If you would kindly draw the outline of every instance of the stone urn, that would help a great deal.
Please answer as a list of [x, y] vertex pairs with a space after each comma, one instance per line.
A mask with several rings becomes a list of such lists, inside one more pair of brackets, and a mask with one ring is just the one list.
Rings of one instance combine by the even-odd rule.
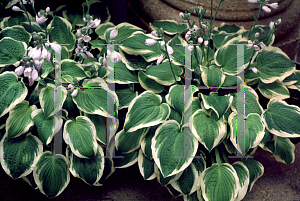
[[[296, 61], [297, 57], [296, 55], [298, 47], [298, 42], [300, 39], [300, 26], [299, 22], [300, 18], [300, 0], [271, 0], [268, 2], [272, 3], [277, 2], [279, 6], [277, 9], [271, 9], [272, 11], [268, 13], [261, 11], [257, 25], [269, 25], [270, 22], [281, 18], [282, 22], [275, 32], [275, 42], [273, 45], [282, 49], [290, 58], [292, 60]], [[149, 22], [152, 22], [156, 20], [174, 20], [179, 23], [183, 23], [183, 20], [179, 17], [178, 13], [186, 11], [191, 13], [191, 22], [198, 20], [198, 19], [194, 11], [196, 5], [206, 8], [207, 13], [205, 17], [206, 22], [210, 22], [211, 8], [211, 0], [131, 0], [128, 5], [128, 6], [149, 29]], [[223, 22], [224, 22], [230, 25], [235, 24], [243, 27], [248, 30], [254, 25], [253, 13], [257, 16], [259, 9], [259, 3], [248, 3], [247, 0], [225, 0], [220, 7], [214, 23], [214, 27], [218, 27]], [[213, 0], [213, 15], [214, 16], [219, 0]]]

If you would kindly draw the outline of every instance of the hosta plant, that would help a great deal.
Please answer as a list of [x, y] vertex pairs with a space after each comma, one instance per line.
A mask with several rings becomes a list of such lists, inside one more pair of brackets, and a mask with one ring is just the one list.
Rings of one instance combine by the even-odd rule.
[[[137, 163], [141, 174], [145, 180], [155, 179], [175, 197], [182, 196], [184, 200], [228, 201], [242, 200], [258, 178], [264, 174], [264, 166], [252, 157], [259, 146], [272, 153], [277, 161], [289, 164], [295, 160], [294, 145], [289, 138], [300, 137], [300, 106], [286, 104], [286, 99], [290, 98], [289, 89], [300, 90], [300, 72], [286, 54], [272, 45], [275, 39], [274, 32], [282, 20], [271, 22], [269, 26], [256, 25], [260, 11], [269, 12], [279, 4], [269, 4], [266, 0], [256, 1], [247, 0], [251, 3], [260, 3], [260, 9], [252, 29], [247, 31], [242, 27], [224, 24], [213, 29], [214, 17], [209, 24], [203, 19], [206, 9], [197, 6], [194, 11], [200, 22], [190, 22], [190, 13], [180, 13], [183, 23], [167, 20], [156, 21], [150, 24], [153, 31], [147, 34], [143, 29], [128, 23], [114, 25], [106, 15], [100, 22], [99, 15], [90, 15], [99, 1], [87, 1], [83, 6], [83, 14], [66, 7], [59, 7], [54, 13], [47, 8], [38, 12], [34, 19], [25, 9], [24, 1], [19, 2], [20, 7], [16, 7], [17, 0], [6, 5], [21, 14], [17, 16], [4, 18], [1, 23], [0, 58], [1, 73], [0, 78], [0, 117], [2, 136], [0, 147], [1, 164], [4, 171], [14, 179], [22, 178], [50, 198], [57, 196], [67, 187], [71, 174], [90, 185], [100, 186], [116, 168], [125, 168]], [[54, 142], [54, 136], [62, 131], [64, 154], [56, 154], [54, 148], [61, 145]], [[61, 54], [61, 85], [57, 86], [55, 77], [59, 59], [55, 54]], [[242, 159], [230, 165], [227, 157], [239, 155]], [[259, 95], [268, 101], [267, 106], [260, 102]], [[114, 156], [106, 156], [107, 150], [116, 151]], [[230, 90], [223, 89], [229, 87], [236, 89]], [[62, 96], [56, 96], [58, 90]]]

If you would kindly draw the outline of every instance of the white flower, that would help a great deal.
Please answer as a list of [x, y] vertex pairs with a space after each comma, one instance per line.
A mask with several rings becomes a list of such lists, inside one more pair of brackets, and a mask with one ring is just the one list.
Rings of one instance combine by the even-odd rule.
[[50, 8], [48, 6], [46, 9], [47, 14], [49, 11], [50, 13]]
[[261, 49], [256, 45], [252, 46], [254, 47], [255, 51], [259, 51]]
[[278, 3], [270, 3], [272, 4], [267, 4], [268, 6], [274, 9], [277, 9], [278, 7]]
[[151, 34], [156, 37], [158, 37], [157, 32], [156, 31], [152, 31]]
[[261, 49], [265, 49], [266, 47], [266, 46], [263, 42], [259, 42], [261, 43], [259, 44], [261, 48]]
[[193, 28], [196, 32], [197, 31], [201, 28], [199, 28], [195, 25], [194, 24]]
[[201, 43], [203, 42], [203, 38], [201, 37], [198, 38], [198, 43], [202, 44]]
[[256, 68], [252, 68], [252, 70], [256, 75], [258, 71]]
[[33, 70], [31, 74], [31, 77], [33, 81], [37, 80], [38, 78], [38, 72], [34, 67]]
[[19, 67], [15, 69], [15, 73], [18, 75], [22, 75], [24, 71], [25, 68], [23, 66], [19, 66]]
[[74, 86], [71, 84], [69, 84], [68, 87], [70, 89], [73, 91], [74, 90]]
[[185, 23], [189, 21], [188, 20], [184, 20]]
[[207, 46], [208, 45], [208, 41], [206, 41], [208, 40], [204, 41], [204, 45]]
[[44, 61], [44, 57], [41, 61], [37, 60], [33, 61], [35, 62], [36, 65], [37, 63], [37, 69], [40, 70], [43, 65]]
[[248, 0], [248, 3], [257, 3], [257, 0]]
[[87, 35], [86, 34], [83, 38], [84, 42], [89, 42], [91, 39], [91, 37]]
[[48, 61], [49, 63], [51, 56], [51, 55], [49, 51], [43, 46], [42, 55], [42, 57]]
[[282, 18], [278, 19], [279, 25], [281, 23], [281, 19]]
[[83, 39], [84, 38], [79, 38], [78, 41], [78, 43], [82, 43]]
[[161, 46], [165, 46], [165, 41], [159, 41], [159, 42]]
[[190, 36], [191, 32], [189, 31], [188, 31], [185, 36], [185, 38], [188, 42], [191, 38]]
[[157, 65], [158, 65], [162, 62], [164, 55], [163, 53], [158, 59], [157, 61]]
[[121, 53], [115, 52], [115, 56], [114, 61], [116, 63], [122, 60], [122, 56], [119, 54]]
[[246, 49], [248, 49], [252, 48], [254, 43], [250, 40], [248, 40], [248, 46], [247, 44], [248, 48]]
[[86, 51], [85, 54], [86, 52], [87, 56], [92, 57], [90, 58], [94, 58], [94, 57], [92, 53]]
[[26, 68], [24, 72], [24, 77], [29, 77], [31, 74], [32, 69], [30, 68]]
[[79, 54], [80, 52], [80, 48], [79, 50], [80, 46], [78, 46], [75, 50], [76, 54]]
[[71, 94], [72, 97], [76, 97], [78, 93], [78, 89], [75, 89]]
[[58, 44], [50, 43], [49, 40], [49, 34], [47, 37], [47, 41], [46, 45], [50, 45], [53, 50], [57, 53], [60, 53], [61, 51], [61, 46]]
[[95, 24], [93, 20], [89, 20], [87, 24], [86, 29], [88, 29], [92, 28]]
[[91, 28], [97, 28], [101, 22], [101, 20], [97, 19], [95, 19], [94, 22], [94, 26]]
[[173, 54], [173, 50], [168, 44], [167, 46], [167, 51], [169, 55]]
[[259, 37], [259, 33], [257, 33], [259, 32], [255, 33], [255, 38]]
[[203, 23], [201, 21], [201, 25], [204, 30], [207, 26]]
[[38, 60], [41, 56], [42, 52], [41, 53], [41, 48], [37, 49], [37, 47], [36, 47], [32, 49], [31, 49], [28, 54], [28, 56], [34, 59], [34, 60]]
[[81, 56], [85, 59], [87, 59], [87, 57], [84, 53], [80, 53]]
[[189, 51], [191, 52], [194, 48], [194, 46], [193, 45], [189, 45], [188, 48]]
[[34, 93], [36, 95], [37, 95], [39, 87], [39, 81], [35, 88]]
[[272, 30], [274, 27], [274, 22], [270, 22], [269, 25], [269, 26]]
[[110, 39], [111, 39], [115, 38], [118, 34], [118, 30], [115, 29], [111, 31], [110, 34]]
[[104, 55], [103, 64], [106, 69], [107, 67], [107, 61], [105, 57], [105, 53]]
[[270, 13], [271, 11], [271, 9], [269, 7], [265, 6], [262, 7], [262, 8], [265, 12]]
[[184, 16], [185, 15], [181, 12], [180, 11], [179, 15], [182, 19]]
[[81, 30], [79, 28], [77, 31], [77, 36], [80, 37], [81, 35]]
[[25, 12], [17, 6], [13, 6], [12, 9], [14, 11], [18, 11]]
[[147, 46], [151, 46], [154, 45], [157, 41], [153, 39], [146, 39], [145, 45], [146, 44]]
[[41, 24], [45, 22], [45, 20], [46, 22], [48, 18], [47, 18], [43, 16], [40, 17], [36, 16], [36, 22], [39, 24]]

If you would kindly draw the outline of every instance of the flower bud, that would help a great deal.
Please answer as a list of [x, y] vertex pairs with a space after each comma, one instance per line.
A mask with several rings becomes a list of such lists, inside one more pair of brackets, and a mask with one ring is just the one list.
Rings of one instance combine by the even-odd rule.
[[198, 38], [198, 43], [202, 44], [201, 43], [203, 42], [203, 38], [201, 37]]
[[157, 61], [157, 65], [158, 65], [162, 62], [164, 55], [163, 53], [158, 59]]
[[271, 9], [269, 7], [265, 6], [262, 7], [262, 8], [265, 12], [270, 13], [271, 11]]
[[200, 9], [199, 5], [198, 7], [197, 5], [194, 10], [194, 11], [196, 14], [199, 13]]
[[259, 33], [257, 33], [259, 32], [255, 33], [255, 38], [259, 37]]
[[93, 54], [89, 52], [85, 52], [87, 55], [88, 56], [92, 58], [94, 58]]
[[263, 30], [261, 27], [260, 27], [259, 27], [263, 35], [265, 34], [264, 28]]
[[147, 46], [151, 46], [154, 45], [157, 41], [153, 39], [146, 39], [145, 45], [146, 44]]
[[191, 52], [194, 48], [194, 46], [193, 45], [189, 45], [188, 48], [189, 51]]
[[118, 34], [118, 30], [115, 29], [111, 31], [110, 34], [110, 39], [111, 39], [115, 38]]
[[270, 22], [269, 25], [270, 28], [273, 29], [274, 29], [274, 22]]
[[151, 34], [156, 37], [158, 37], [157, 33], [155, 32], [157, 31], [152, 31]]
[[81, 35], [81, 30], [79, 28], [77, 31], [77, 36], [80, 37]]
[[22, 66], [19, 67], [15, 69], [15, 73], [20, 76], [21, 75], [23, 74], [25, 68]]
[[179, 14], [179, 18], [180, 16], [183, 20], [184, 15], [181, 11]]
[[30, 68], [26, 68], [24, 72], [24, 77], [29, 77], [31, 74], [32, 69]]
[[207, 46], [209, 42], [206, 40], [205, 42], [204, 40], [204, 45]]
[[72, 97], [76, 97], [78, 93], [78, 89], [75, 89], [71, 94]]
[[279, 25], [281, 23], [281, 19], [282, 18], [278, 19]]
[[173, 54], [173, 50], [168, 44], [167, 46], [167, 51], [169, 55]]
[[46, 9], [47, 14], [49, 11], [50, 13], [50, 8], [48, 6]]
[[31, 75], [33, 81], [37, 80], [38, 78], [38, 72], [34, 67]]
[[34, 93], [36, 95], [37, 95], [39, 87], [39, 81], [35, 88]]
[[160, 41], [160, 45], [163, 46], [165, 46], [165, 41]]
[[17, 6], [13, 6], [12, 9], [14, 11], [18, 11], [25, 12]]
[[270, 3], [272, 4], [268, 4], [268, 6], [274, 9], [277, 9], [278, 7], [278, 3]]
[[252, 68], [252, 70], [256, 75], [258, 71], [257, 68]]
[[256, 45], [252, 46], [254, 47], [255, 51], [259, 51], [261, 49]]

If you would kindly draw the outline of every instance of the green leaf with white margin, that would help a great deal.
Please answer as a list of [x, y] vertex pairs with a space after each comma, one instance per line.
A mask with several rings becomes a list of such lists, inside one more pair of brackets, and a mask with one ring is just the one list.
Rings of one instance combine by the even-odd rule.
[[112, 68], [108, 66], [114, 73], [114, 80], [111, 80], [107, 79], [107, 82], [111, 83], [126, 84], [135, 83], [139, 83], [138, 77], [131, 72], [133, 71], [128, 70], [125, 64], [121, 61], [115, 63], [113, 68]]
[[47, 29], [53, 28], [49, 34], [49, 39], [50, 43], [57, 42], [55, 43], [62, 44], [67, 44], [66, 46], [69, 52], [70, 52], [74, 49], [76, 40], [75, 35], [70, 31], [72, 31], [72, 27], [71, 23], [67, 20], [61, 17], [57, 16], [55, 16], [52, 21], [48, 24]]
[[25, 29], [28, 33], [37, 32], [35, 33], [43, 32], [43, 30], [40, 25], [36, 22], [31, 22], [30, 25], [28, 21], [25, 22], [22, 22], [21, 24]]
[[70, 181], [70, 174], [69, 170], [70, 164], [69, 160], [64, 156], [60, 154], [53, 155], [49, 150], [40, 154], [37, 159], [33, 171], [34, 180], [38, 187], [41, 193], [45, 194], [48, 198], [52, 198], [57, 196], [62, 193], [65, 188], [66, 188]]
[[267, 84], [272, 83], [276, 80], [282, 81], [287, 77], [291, 75], [295, 70], [295, 65], [283, 51], [279, 48], [269, 46], [271, 47], [266, 47], [266, 49], [255, 53], [255, 58], [252, 65], [250, 65], [254, 67], [258, 70], [257, 74], [262, 82], [266, 83]]
[[277, 138], [275, 144], [275, 150], [273, 153], [274, 158], [275, 156], [276, 161], [284, 163], [287, 165], [293, 163], [295, 159], [295, 145], [291, 142], [289, 138], [276, 136]]
[[233, 86], [234, 84], [234, 86], [238, 85], [243, 82], [241, 79], [241, 77], [239, 76], [226, 75], [225, 79], [222, 85], [220, 86], [225, 87]]
[[132, 55], [128, 54], [125, 52], [120, 48], [119, 49], [119, 53], [120, 53], [122, 57], [122, 61], [126, 66], [128, 69], [133, 71], [136, 70], [146, 70], [147, 67], [150, 63], [146, 61], [145, 60], [142, 56], [138, 55]]
[[157, 95], [150, 91], [146, 91], [141, 94], [135, 98], [133, 99], [128, 108], [128, 112], [127, 112], [124, 124], [124, 131], [127, 132], [132, 132], [142, 128], [156, 125], [163, 122], [169, 117], [171, 110], [167, 103], [162, 103], [161, 105], [162, 100], [161, 96]]
[[29, 130], [30, 127], [34, 125], [34, 123], [31, 117], [31, 113], [38, 108], [35, 105], [29, 106], [29, 102], [25, 100], [24, 101], [18, 104], [9, 112], [9, 116], [6, 121], [6, 127], [5, 127], [8, 138], [14, 138], [19, 136], [25, 133]]
[[233, 164], [232, 165], [233, 167], [236, 171], [239, 179], [240, 189], [238, 192], [237, 199], [236, 197], [235, 201], [241, 201], [245, 196], [247, 192], [248, 187], [250, 180], [250, 174], [248, 169], [241, 161], [237, 161]]
[[296, 89], [296, 90], [300, 91], [300, 70], [297, 70], [294, 72], [297, 78], [297, 82], [292, 85], [288, 85], [287, 87], [292, 89]]
[[192, 162], [188, 167], [184, 170], [179, 179], [172, 183], [171, 184], [174, 189], [180, 192], [185, 195], [189, 195], [195, 192], [196, 192], [197, 188], [198, 178], [198, 172], [196, 168]]
[[0, 117], [4, 116], [7, 113], [11, 110], [18, 104], [22, 102], [26, 97], [28, 93], [28, 90], [23, 81], [23, 78], [21, 78], [21, 81], [18, 81], [18, 76], [13, 72], [7, 71], [5, 72], [0, 74]]
[[297, 83], [298, 79], [297, 78], [296, 72], [300, 70], [295, 70], [295, 72], [291, 74], [291, 75], [287, 77], [282, 81], [284, 85], [288, 85], [286, 86], [292, 85], [296, 83]]
[[69, 145], [73, 153], [77, 156], [81, 158], [93, 158], [97, 153], [97, 148], [98, 146], [96, 138], [96, 130], [95, 126], [91, 120], [87, 117], [83, 116], [77, 116], [75, 121], [70, 120], [66, 121], [64, 127], [63, 132], [63, 136], [65, 143]]
[[279, 100], [281, 100], [285, 99], [290, 98], [290, 94], [288, 89], [287, 88], [283, 83], [283, 82], [277, 80], [277, 81], [274, 82], [269, 84], [266, 84], [260, 81], [259, 82], [258, 88], [262, 95], [267, 98], [270, 99], [275, 98]]
[[71, 76], [73, 78], [81, 80], [88, 77], [88, 76], [85, 71], [83, 67], [77, 62], [73, 60], [69, 59], [65, 59], [61, 61], [61, 71], [62, 77], [63, 77], [67, 75]]
[[[161, 172], [156, 163], [154, 163], [154, 168], [155, 174], [159, 183], [163, 186], [166, 186], [174, 182], [179, 179], [183, 172], [183, 171], [180, 172], [174, 175], [166, 177], [163, 176]], [[171, 194], [173, 195], [172, 192]]]
[[29, 175], [32, 171], [36, 160], [38, 155], [43, 152], [43, 146], [41, 141], [35, 136], [30, 133], [26, 134], [16, 138], [8, 138], [6, 133], [0, 143], [0, 159], [3, 170], [11, 177], [15, 180], [16, 179]]
[[[67, 91], [65, 87], [61, 86], [57, 87], [54, 86], [56, 85], [50, 84], [48, 83], [46, 87], [41, 90], [39, 97], [39, 101], [45, 115], [47, 117], [54, 115], [54, 113], [55, 113], [60, 110], [63, 104], [66, 99], [67, 95]], [[54, 97], [54, 93], [55, 89], [59, 91], [61, 91], [62, 97], [57, 104], [57, 111], [55, 110], [53, 102], [54, 103], [55, 100]]]
[[61, 128], [63, 124], [63, 119], [59, 117], [53, 115], [49, 117], [46, 117], [42, 109], [36, 109], [38, 110], [34, 110], [31, 114], [31, 117], [34, 123], [34, 124], [37, 128], [37, 130], [39, 137], [43, 144], [48, 146], [51, 142], [55, 134], [58, 133]]
[[224, 163], [219, 165], [215, 163], [211, 167], [207, 168], [204, 172], [202, 172], [199, 179], [198, 180], [200, 184], [203, 198], [207, 201], [209, 200], [218, 201], [233, 201], [235, 200], [240, 189], [239, 180], [237, 173], [233, 166], [227, 163]]
[[28, 45], [32, 37], [23, 27], [19, 25], [14, 25], [16, 26], [8, 27], [7, 27], [1, 30], [0, 34], [0, 38], [9, 37], [13, 39], [21, 42], [25, 42]]
[[[202, 194], [199, 194], [201, 197], [199, 197], [197, 192], [197, 191], [189, 195], [183, 195], [183, 200], [186, 201], [204, 201], [203, 197], [200, 195]], [[201, 191], [199, 192], [201, 193]]]
[[180, 34], [185, 31], [188, 27], [187, 23], [183, 23], [179, 24], [174, 20], [157, 20], [152, 23], [149, 24], [151, 29], [154, 30], [160, 30], [158, 29], [163, 28], [163, 31], [168, 34], [170, 35], [174, 35], [178, 33]]
[[[183, 115], [188, 109], [191, 105], [192, 104], [193, 94], [198, 91], [199, 91], [198, 88], [192, 85], [190, 85], [188, 89], [185, 89], [185, 85], [174, 85], [170, 87], [169, 92], [166, 96], [166, 102], [173, 108], [181, 115]], [[187, 92], [185, 91], [191, 91], [186, 95], [190, 95], [189, 96], [185, 96], [185, 95]]]
[[147, 128], [142, 128], [138, 130], [131, 132], [125, 132], [124, 129], [123, 129], [116, 134], [115, 139], [115, 145], [117, 150], [123, 154], [127, 154], [136, 150], [139, 149], [142, 141], [145, 137], [148, 131], [149, 131], [149, 127]]
[[115, 155], [117, 157], [113, 157], [114, 165], [115, 168], [126, 168], [131, 166], [135, 164], [138, 160], [139, 151], [138, 149], [134, 151], [127, 154], [121, 154], [121, 152], [116, 150]]
[[124, 89], [116, 90], [116, 93], [119, 98], [120, 103], [119, 107], [119, 111], [120, 110], [124, 108], [128, 108], [129, 105], [134, 98], [138, 96], [138, 92], [133, 90], [130, 88], [126, 88]]
[[[165, 60], [165, 61], [158, 65], [154, 65], [148, 66], [145, 72], [146, 75], [150, 78], [156, 81], [157, 83], [168, 86], [174, 84], [175, 82], [175, 81], [169, 61]], [[175, 75], [176, 81], [180, 81], [181, 80], [180, 76], [183, 72], [182, 68], [172, 63], [172, 67]]]
[[214, 118], [207, 116], [207, 115], [203, 109], [199, 109], [190, 117], [189, 122], [189, 126], [192, 132], [196, 138], [209, 152], [221, 142], [226, 135], [227, 132], [227, 128], [223, 118], [220, 118], [217, 122]]
[[144, 71], [139, 70], [138, 75], [139, 82], [143, 89], [154, 92], [155, 93], [160, 93], [162, 92], [164, 88], [162, 87], [164, 86], [158, 83], [153, 79], [152, 79], [143, 72]]
[[300, 137], [300, 109], [298, 106], [290, 105], [283, 101], [274, 99], [271, 99], [268, 104], [266, 109], [262, 115], [261, 119], [265, 125], [269, 132], [278, 136], [283, 137], [287, 137], [291, 138]]
[[[19, 25], [23, 22], [26, 22], [27, 21], [27, 17], [25, 13], [20, 13], [19, 15], [11, 16], [3, 18], [3, 19], [0, 24], [0, 28], [3, 29], [7, 27], [11, 27], [15, 25]], [[33, 18], [29, 12], [27, 12], [28, 15], [30, 20], [33, 21], [34, 21]]]
[[96, 34], [98, 35], [100, 39], [105, 40], [106, 40], [105, 37], [105, 35], [104, 35], [107, 29], [111, 28], [115, 26], [112, 22], [107, 22], [105, 23], [101, 23], [95, 30]]
[[147, 46], [145, 43], [146, 39], [160, 39], [150, 34], [144, 34], [144, 33], [140, 31], [135, 31], [131, 36], [126, 39], [122, 41], [123, 46], [122, 44], [119, 48], [126, 52], [127, 54], [136, 55], [140, 55], [148, 62], [150, 62], [158, 59], [161, 55], [163, 53], [158, 42], [151, 46]]
[[224, 31], [226, 33], [240, 33], [245, 30], [243, 27], [238, 26], [234, 24], [233, 25], [229, 25], [223, 22], [219, 27], [215, 27], [214, 30], [215, 31], [220, 31], [218, 32]]
[[106, 117], [113, 118], [114, 114], [113, 113], [109, 114], [107, 110], [108, 106], [108, 104], [110, 104], [114, 105], [115, 110], [119, 107], [119, 102], [118, 97], [114, 91], [111, 91], [105, 81], [101, 78], [97, 77], [98, 78], [90, 79], [85, 79], [82, 84], [83, 87], [96, 87], [94, 88], [90, 88], [78, 89], [78, 93], [76, 97], [72, 97], [74, 103], [77, 105], [78, 109], [86, 113], [91, 114], [97, 114]]
[[275, 143], [271, 141], [274, 141], [274, 137], [276, 136], [271, 133], [266, 129], [265, 129], [264, 133], [264, 137], [259, 144], [259, 145], [261, 148], [270, 152], [273, 153], [271, 150], [268, 150], [268, 145], [272, 143], [273, 144]]
[[201, 66], [200, 68], [202, 72], [201, 75], [202, 80], [204, 84], [208, 87], [220, 87], [224, 82], [226, 77], [225, 74], [223, 74], [219, 67], [215, 65], [212, 65], [208, 68], [204, 66]]
[[110, 39], [110, 33], [111, 31], [116, 29], [118, 32], [117, 36], [114, 38], [112, 39], [115, 40], [115, 44], [121, 44], [122, 42], [123, 41], [129, 37], [135, 32], [139, 31], [140, 32], [146, 33], [146, 31], [136, 26], [126, 22], [123, 22], [114, 27], [108, 28], [105, 33], [105, 37], [106, 41], [109, 41]]
[[247, 159], [241, 162], [248, 168], [250, 176], [250, 181], [248, 187], [247, 192], [248, 194], [251, 190], [253, 186], [257, 179], [261, 177], [264, 173], [264, 169], [263, 165], [259, 162], [251, 158], [247, 158]]
[[[274, 42], [275, 38], [275, 34], [274, 34], [272, 29], [268, 26], [264, 26], [258, 25], [253, 29], [251, 31], [251, 35], [249, 35], [250, 30], [245, 31], [242, 33], [242, 37], [246, 37], [245, 36], [250, 40], [252, 41], [256, 39], [257, 40], [260, 42], [262, 42], [267, 46], [272, 46], [272, 45]], [[255, 35], [258, 31], [259, 35], [258, 37], [255, 37]], [[261, 29], [265, 30], [263, 35]]]
[[15, 67], [19, 66], [20, 62], [20, 61], [26, 53], [27, 48], [27, 44], [25, 42], [21, 42], [13, 39], [9, 37], [5, 37], [0, 40], [0, 67], [4, 67], [8, 65], [14, 65]]
[[155, 126], [151, 126], [150, 129], [143, 140], [142, 139], [141, 145], [141, 149], [143, 152], [143, 153], [148, 159], [153, 160], [151, 145], [153, 136], [154, 137], [156, 129], [161, 125], [157, 125]]
[[169, 118], [171, 120], [176, 120], [180, 125], [182, 121], [182, 116], [174, 109], [171, 107], [171, 112]]
[[[262, 123], [260, 115], [259, 115], [255, 113], [251, 113], [246, 116], [245, 125], [245, 131], [244, 136], [245, 134], [244, 145], [245, 153], [247, 153], [250, 149], [251, 148], [255, 148], [260, 142], [263, 138], [264, 137], [264, 133], [265, 125]], [[238, 143], [237, 140], [236, 134], [238, 133], [237, 129], [242, 129], [243, 126], [239, 125], [237, 125], [237, 115], [235, 112], [232, 112], [228, 119], [228, 123], [230, 126], [230, 139], [233, 144], [240, 153], [242, 153], [241, 148]], [[240, 115], [244, 120], [244, 115], [240, 114], [237, 114]]]
[[145, 181], [146, 180], [152, 180], [156, 177], [154, 169], [154, 164], [155, 164], [154, 160], [150, 160], [144, 155], [142, 150], [140, 149], [139, 148], [138, 163], [139, 170]]
[[101, 53], [104, 48], [104, 45], [106, 41], [101, 39], [96, 39], [98, 40], [92, 40], [88, 42], [92, 45], [91, 46], [92, 49], [96, 49], [97, 48]]
[[233, 97], [233, 96], [228, 95], [230, 94], [223, 96], [218, 96], [218, 93], [216, 92], [212, 92], [208, 95], [203, 95], [201, 92], [201, 97], [203, 101], [203, 104], [206, 110], [211, 109], [217, 114], [218, 118], [221, 118], [226, 112], [229, 108], [232, 103]]
[[198, 97], [193, 97], [192, 104], [191, 108], [192, 106], [192, 114], [194, 114], [197, 110], [201, 109], [201, 105], [200, 101]]
[[[236, 37], [230, 40], [229, 40], [229, 41], [215, 52], [214, 58], [215, 62], [216, 65], [221, 67], [222, 72], [225, 74], [232, 75], [236, 75], [240, 73], [244, 70], [243, 65], [242, 63], [242, 66], [237, 66], [237, 60], [242, 59], [240, 60], [244, 60], [244, 63], [246, 67], [250, 61], [250, 59], [254, 50], [254, 48], [248, 49], [244, 46], [244, 54], [238, 55], [241, 57], [237, 57], [237, 46], [231, 44], [248, 44], [247, 40], [243, 38], [237, 37]], [[236, 70], [239, 69], [238, 71]]]
[[172, 176], [182, 171], [190, 165], [195, 155], [198, 148], [198, 144], [197, 140], [193, 135], [188, 127], [180, 127], [180, 125], [177, 121], [173, 120], [168, 120], [157, 128], [154, 136], [151, 143], [152, 153], [154, 160], [161, 172], [164, 177]]
[[[84, 113], [84, 116], [88, 117], [93, 123], [96, 129], [97, 134], [96, 137], [98, 141], [105, 145], [107, 144], [107, 140], [109, 136], [107, 136], [107, 129], [108, 131], [112, 130], [117, 131], [119, 126], [119, 121], [116, 117], [115, 119], [115, 122], [111, 121], [105, 121], [107, 120], [106, 117], [100, 116], [102, 115]], [[115, 134], [114, 132], [113, 134]]]
[[[0, 130], [2, 130], [2, 128], [4, 131], [4, 133], [6, 133], [5, 129], [4, 130], [3, 128], [5, 128], [6, 124], [7, 119], [9, 115], [9, 113], [6, 113], [5, 115], [0, 118]], [[1, 142], [1, 138], [0, 140]]]
[[114, 173], [115, 169], [113, 159], [108, 157], [104, 157], [105, 160], [104, 165], [105, 165], [104, 168], [102, 176], [99, 181], [99, 183], [98, 181], [99, 185], [103, 184], [106, 179], [111, 175]]
[[95, 157], [86, 159], [84, 158], [80, 158], [75, 155], [74, 155], [69, 146], [68, 146], [66, 150], [66, 157], [69, 158], [70, 162], [70, 167], [69, 169], [73, 176], [79, 178], [85, 182], [87, 184], [92, 186], [92, 185], [96, 186], [103, 174], [105, 160], [104, 157], [104, 153], [101, 147], [99, 146], [98, 145], [97, 153]]
[[45, 78], [49, 75], [50, 71], [54, 70], [54, 68], [50, 60], [49, 63], [45, 58], [44, 61], [42, 68], [42, 72], [40, 77], [43, 78]]
[[[244, 90], [245, 98], [244, 97], [245, 105], [245, 116], [249, 116], [247, 115], [251, 113], [256, 113], [260, 115], [263, 113], [263, 109], [259, 102], [258, 96], [254, 89], [252, 87], [248, 86], [244, 86]], [[244, 106], [244, 102], [237, 102], [237, 93], [233, 93], [233, 100], [230, 108], [231, 108], [232, 111], [237, 112], [237, 104], [243, 104]]]

